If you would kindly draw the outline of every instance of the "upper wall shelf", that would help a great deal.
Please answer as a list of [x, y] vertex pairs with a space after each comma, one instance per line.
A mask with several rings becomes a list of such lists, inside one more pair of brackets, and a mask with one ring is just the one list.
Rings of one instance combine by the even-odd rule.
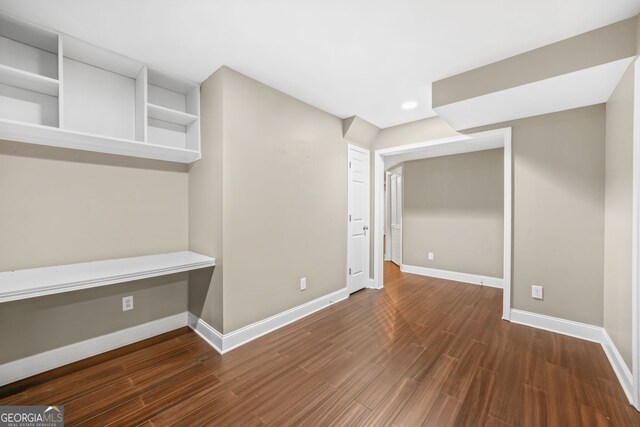
[[121, 155], [186, 163], [190, 163], [200, 159], [200, 101], [198, 84], [164, 74], [137, 61], [68, 36], [4, 15], [0, 15], [0, 139]]
[[81, 263], [50, 267], [38, 268], [4, 272], [0, 273], [0, 303], [78, 290], [104, 286], [198, 269], [215, 266], [215, 259], [196, 253], [188, 251], [161, 254]]
[[54, 127], [38, 125], [26, 125], [22, 122], [0, 119], [0, 139], [60, 147], [105, 153], [184, 163], [191, 163], [201, 158], [199, 151], [177, 148], [164, 145], [147, 143], [70, 130], [64, 130]]

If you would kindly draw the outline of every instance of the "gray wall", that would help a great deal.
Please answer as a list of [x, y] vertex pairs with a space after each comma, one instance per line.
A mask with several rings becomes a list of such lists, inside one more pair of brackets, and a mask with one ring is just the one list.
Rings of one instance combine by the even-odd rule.
[[631, 65], [616, 88], [606, 105], [606, 187], [605, 210], [605, 252], [604, 275], [604, 326], [629, 368], [631, 369], [632, 319], [631, 261], [632, 257], [632, 158], [634, 91], [634, 66]]
[[[403, 173], [403, 264], [501, 278], [503, 274], [503, 148], [483, 151], [404, 162]], [[427, 252], [434, 252], [434, 260], [428, 261]]]
[[[20, 269], [184, 250], [188, 248], [188, 178], [185, 166], [168, 163], [4, 141], [0, 142], [0, 271]], [[3, 345], [0, 357], [2, 363], [185, 311], [187, 307], [186, 274], [180, 274], [103, 288], [79, 291], [21, 301], [0, 304], [0, 341], [12, 345]], [[121, 296], [134, 294], [134, 310], [124, 313], [121, 309]]]
[[[222, 159], [222, 176], [211, 175], [216, 163], [208, 160], [193, 168], [190, 175], [190, 197], [204, 204], [222, 199], [222, 221], [215, 212], [210, 219], [198, 218], [208, 212], [192, 212], [192, 248], [200, 247], [224, 263], [220, 282], [214, 272], [213, 283], [207, 283], [207, 278], [190, 287], [206, 297], [204, 302], [191, 295], [190, 308], [204, 314], [204, 321], [218, 322], [222, 311], [222, 332], [227, 333], [345, 287], [346, 273], [346, 214], [347, 210], [346, 165], [347, 142], [342, 137], [342, 120], [223, 66], [203, 86], [203, 120], [210, 120], [221, 104], [224, 112], [220, 131], [217, 124], [203, 125], [203, 150], [215, 148], [217, 157]], [[307, 278], [307, 290], [299, 291], [299, 280], [302, 276]], [[214, 308], [221, 291], [224, 296], [223, 308]], [[205, 182], [223, 180], [210, 189]], [[207, 231], [207, 236], [195, 237], [202, 231]]]
[[[465, 131], [465, 133], [511, 126], [513, 158], [513, 307], [519, 309], [599, 326], [603, 326], [604, 211], [605, 153], [605, 105], [593, 106], [527, 118]], [[545, 293], [543, 301], [531, 299], [531, 285], [543, 285]]]

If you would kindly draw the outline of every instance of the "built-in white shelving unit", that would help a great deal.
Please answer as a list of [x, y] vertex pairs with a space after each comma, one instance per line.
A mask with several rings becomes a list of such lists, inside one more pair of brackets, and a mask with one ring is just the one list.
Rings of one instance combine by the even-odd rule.
[[215, 259], [196, 253], [187, 251], [153, 255], [107, 260], [4, 272], [0, 273], [0, 303], [78, 290], [104, 286], [187, 271], [215, 266]]
[[63, 34], [49, 30], [0, 14], [0, 139], [83, 150], [185, 163], [190, 163], [200, 158], [199, 84], [164, 74], [140, 62]]
[[149, 69], [147, 83], [147, 136], [150, 143], [170, 146], [189, 150], [200, 151], [200, 95], [198, 86], [179, 80], [165, 74]]

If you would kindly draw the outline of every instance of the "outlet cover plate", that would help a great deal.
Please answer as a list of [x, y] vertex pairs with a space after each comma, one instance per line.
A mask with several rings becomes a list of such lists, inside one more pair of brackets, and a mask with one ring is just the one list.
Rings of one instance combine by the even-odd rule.
[[301, 278], [300, 281], [300, 289], [301, 291], [306, 290], [306, 278]]
[[543, 298], [543, 287], [541, 286], [532, 285], [532, 298], [540, 300], [544, 299]]
[[122, 311], [128, 311], [133, 309], [134, 308], [133, 303], [133, 296], [127, 296], [122, 298]]

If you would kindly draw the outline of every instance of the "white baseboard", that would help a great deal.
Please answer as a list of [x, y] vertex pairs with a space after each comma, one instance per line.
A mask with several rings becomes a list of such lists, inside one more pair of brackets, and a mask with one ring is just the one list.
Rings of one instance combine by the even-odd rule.
[[221, 333], [196, 316], [190, 313], [189, 320], [189, 326], [193, 329], [218, 352], [222, 354], [300, 319], [348, 297], [348, 290], [344, 288], [313, 300], [265, 319], [226, 334]]
[[525, 311], [516, 309], [511, 309], [511, 321], [519, 324], [574, 337], [598, 343], [602, 346], [605, 353], [629, 402], [633, 405], [632, 384], [632, 375], [614, 343], [605, 329], [601, 327]]
[[606, 330], [603, 327], [602, 332], [602, 340], [601, 344], [618, 379], [629, 401], [633, 404], [633, 378], [630, 370]]
[[494, 277], [450, 271], [416, 266], [402, 264], [400, 269], [402, 272], [425, 276], [438, 278], [461, 282], [498, 288], [503, 289], [503, 279]]
[[219, 353], [223, 354], [223, 335], [210, 325], [190, 312], [188, 314], [188, 326]]
[[369, 278], [367, 284], [367, 288], [371, 289], [375, 289], [378, 290], [383, 288], [378, 286], [377, 286], [374, 280], [374, 279]]
[[104, 335], [51, 350], [0, 365], [0, 386], [14, 382], [55, 368], [130, 344], [182, 327], [187, 326], [187, 312], [174, 315]]
[[526, 311], [515, 309], [511, 309], [511, 322], [533, 327], [544, 330], [599, 343], [602, 343], [602, 328], [597, 326], [587, 324]]

